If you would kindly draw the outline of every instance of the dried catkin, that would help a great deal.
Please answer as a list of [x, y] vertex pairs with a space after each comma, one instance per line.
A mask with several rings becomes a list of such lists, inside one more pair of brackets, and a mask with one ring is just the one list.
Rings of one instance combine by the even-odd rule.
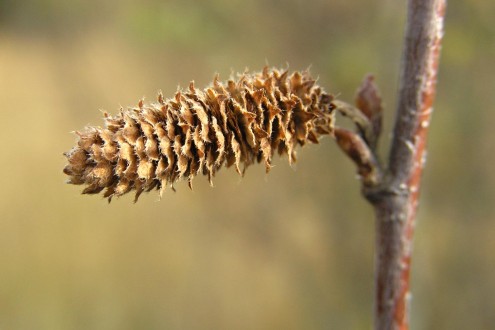
[[160, 196], [167, 185], [172, 186], [179, 179], [186, 178], [191, 186], [193, 178], [199, 174], [207, 175], [211, 183], [216, 171], [224, 165], [228, 166], [234, 165], [238, 173], [242, 174], [247, 166], [255, 162], [264, 162], [268, 173], [270, 169], [272, 156], [276, 150], [280, 155], [287, 154], [290, 162], [295, 161], [295, 148], [297, 144], [303, 145], [308, 141], [318, 143], [319, 136], [333, 133], [333, 97], [325, 93], [306, 72], [289, 74], [275, 69], [264, 68], [262, 72], [239, 75], [237, 81], [232, 79], [223, 84], [215, 77], [212, 86], [202, 90], [196, 89], [192, 81], [187, 90], [178, 91], [172, 99], [165, 99], [160, 92], [157, 103], [146, 104], [141, 100], [136, 108], [123, 109], [115, 116], [104, 113], [105, 128], [88, 127], [82, 132], [76, 132], [79, 138], [76, 146], [64, 154], [69, 161], [63, 172], [69, 176], [68, 183], [86, 186], [82, 194], [95, 194], [104, 190], [104, 197], [122, 196], [132, 190], [136, 190], [136, 200], [143, 191], [160, 190]]

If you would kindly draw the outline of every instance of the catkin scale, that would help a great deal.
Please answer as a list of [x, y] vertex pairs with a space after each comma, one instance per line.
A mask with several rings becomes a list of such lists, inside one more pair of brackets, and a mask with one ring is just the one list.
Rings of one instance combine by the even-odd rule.
[[223, 85], [216, 76], [211, 86], [203, 90], [196, 89], [192, 81], [187, 90], [178, 91], [172, 99], [165, 99], [160, 92], [157, 103], [146, 104], [141, 100], [135, 108], [123, 109], [115, 116], [104, 113], [105, 128], [88, 127], [82, 132], [76, 132], [78, 139], [76, 146], [64, 154], [68, 160], [63, 172], [69, 176], [68, 183], [79, 185], [86, 184], [83, 194], [95, 194], [104, 190], [104, 197], [121, 196], [135, 189], [137, 199], [142, 192], [159, 188], [161, 194], [167, 185], [172, 186], [179, 179], [186, 178], [191, 188], [193, 178], [200, 174], [207, 175], [210, 183], [217, 170], [224, 166], [234, 166], [239, 174], [243, 174], [246, 167], [256, 162], [264, 162], [267, 173], [271, 167], [271, 160], [274, 153], [287, 154], [291, 164], [295, 159], [295, 147], [309, 142], [318, 143], [319, 136], [333, 133], [333, 97], [322, 90], [310, 76], [308, 72], [290, 74], [265, 67], [261, 73], [241, 74], [236, 82], [232, 79]]

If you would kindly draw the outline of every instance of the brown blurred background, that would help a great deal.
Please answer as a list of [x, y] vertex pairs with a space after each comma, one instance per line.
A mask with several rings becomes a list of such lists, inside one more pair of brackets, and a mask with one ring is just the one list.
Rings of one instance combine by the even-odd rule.
[[[145, 194], [136, 205], [128, 195], [109, 204], [99, 196], [80, 196], [81, 187], [65, 185], [63, 152], [71, 149], [76, 137], [69, 133], [88, 124], [102, 125], [100, 108], [116, 114], [120, 105], [135, 105], [142, 96], [152, 101], [160, 89], [167, 97], [194, 78], [198, 86], [206, 86], [217, 71], [225, 79], [233, 71], [260, 70], [265, 64], [311, 70], [327, 90], [350, 102], [365, 73], [374, 72], [386, 105], [386, 132], [381, 144], [383, 156], [388, 148], [388, 134], [393, 119], [406, 1], [257, 0], [167, 1], [0, 0], [0, 174], [0, 329], [370, 329], [372, 320], [374, 228], [372, 210], [360, 196], [354, 168], [330, 139], [299, 149], [299, 162], [291, 169], [286, 159], [278, 159], [272, 173], [265, 175], [263, 166], [250, 167], [242, 180], [232, 169], [219, 171], [211, 189], [205, 177], [196, 179], [194, 192], [181, 182], [176, 193], [168, 190], [160, 202], [157, 193]], [[413, 268], [412, 329], [489, 329], [495, 327], [495, 191], [494, 150], [495, 4], [492, 0], [451, 1], [448, 11], [437, 101], [429, 139], [429, 152], [416, 235]]]

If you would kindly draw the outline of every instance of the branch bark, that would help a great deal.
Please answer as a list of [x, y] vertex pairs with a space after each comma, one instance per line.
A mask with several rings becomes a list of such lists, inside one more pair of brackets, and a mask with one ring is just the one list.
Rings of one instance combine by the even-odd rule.
[[387, 169], [382, 181], [377, 186], [363, 188], [365, 195], [375, 208], [376, 221], [375, 294], [375, 329], [408, 329], [410, 286], [409, 282], [411, 261], [412, 241], [419, 196], [420, 179], [425, 161], [426, 149], [426, 139], [435, 93], [440, 47], [443, 34], [443, 22], [447, 0], [408, 0], [408, 15], [405, 36], [397, 110]]

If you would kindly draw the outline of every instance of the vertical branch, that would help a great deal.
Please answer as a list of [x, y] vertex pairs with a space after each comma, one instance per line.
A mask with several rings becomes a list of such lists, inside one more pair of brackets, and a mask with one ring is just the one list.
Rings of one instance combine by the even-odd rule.
[[426, 139], [435, 93], [440, 47], [443, 34], [443, 22], [447, 0], [408, 0], [408, 15], [405, 36], [397, 110], [389, 158], [388, 168], [383, 182], [377, 187], [364, 192], [375, 208], [377, 220], [377, 242], [375, 281], [375, 329], [408, 329], [408, 317], [409, 287], [412, 241], [419, 195], [420, 180], [425, 160], [426, 150]]

